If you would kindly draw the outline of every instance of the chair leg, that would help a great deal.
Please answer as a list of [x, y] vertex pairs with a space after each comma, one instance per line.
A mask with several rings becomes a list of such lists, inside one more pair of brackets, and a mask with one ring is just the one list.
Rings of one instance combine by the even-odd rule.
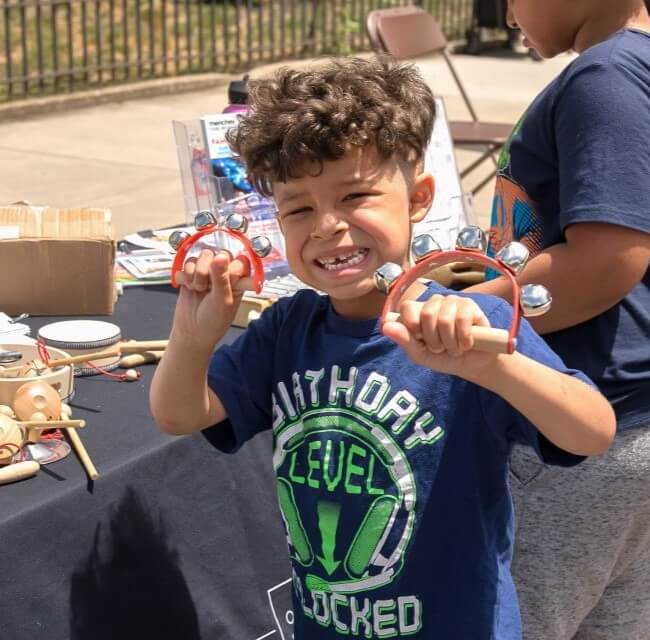
[[489, 158], [491, 158], [495, 166], [495, 170], [491, 172], [488, 176], [483, 179], [469, 191], [473, 197], [486, 186], [495, 176], [498, 170], [498, 163], [495, 157], [495, 153], [499, 152], [503, 145], [489, 145], [482, 155], [471, 163], [460, 172], [461, 179], [465, 178], [476, 169], [485, 161]]
[[482, 155], [462, 170], [460, 174], [460, 178], [464, 178], [468, 175], [489, 158], [491, 158], [496, 168], [499, 164], [494, 156], [494, 153], [500, 149], [502, 145], [490, 145]]
[[471, 195], [474, 196], [484, 188], [496, 176], [497, 172], [495, 169], [490, 175], [485, 178], [477, 185], [473, 187], [471, 191]]

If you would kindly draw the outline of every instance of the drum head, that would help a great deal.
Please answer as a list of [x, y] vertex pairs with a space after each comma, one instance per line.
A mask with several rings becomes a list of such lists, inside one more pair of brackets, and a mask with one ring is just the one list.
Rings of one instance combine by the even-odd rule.
[[38, 332], [38, 336], [44, 340], [47, 345], [64, 349], [96, 349], [114, 344], [120, 340], [121, 336], [120, 328], [115, 324], [102, 321], [86, 320], [59, 321], [43, 326]]

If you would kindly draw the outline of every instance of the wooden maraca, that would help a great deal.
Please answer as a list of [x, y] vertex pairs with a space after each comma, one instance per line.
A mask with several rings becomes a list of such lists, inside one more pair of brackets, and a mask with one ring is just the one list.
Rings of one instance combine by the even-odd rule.
[[[16, 392], [13, 407], [17, 417], [30, 421], [23, 424], [28, 428], [26, 441], [37, 442], [42, 428], [64, 428], [67, 436], [75, 450], [88, 476], [93, 480], [98, 477], [98, 473], [79, 436], [72, 427], [85, 427], [85, 420], [70, 420], [71, 409], [63, 403], [55, 389], [44, 382], [37, 381], [23, 384]], [[41, 424], [35, 421], [43, 420]]]
[[20, 451], [24, 442], [24, 432], [15, 420], [4, 414], [0, 414], [0, 465], [6, 465], [11, 464], [13, 458], [16, 453]]
[[44, 429], [64, 428], [69, 427], [76, 428], [85, 426], [84, 421], [72, 420], [61, 420], [61, 400], [58, 393], [51, 385], [41, 381], [26, 382], [18, 388], [14, 396], [13, 409], [17, 417], [27, 429], [26, 441], [31, 442], [37, 442], [40, 437], [40, 431]]
[[25, 442], [37, 442], [43, 429], [63, 428], [67, 429], [85, 427], [85, 422], [81, 420], [61, 420], [61, 401], [55, 389], [46, 383], [38, 381], [26, 383], [17, 389], [14, 399], [14, 416], [25, 419], [18, 421], [5, 412], [0, 412], [0, 465], [7, 465], [0, 469], [0, 484], [5, 484], [33, 476], [40, 470], [40, 464], [34, 460], [12, 463], [14, 457], [22, 448]]
[[50, 385], [44, 382], [38, 381], [33, 381], [21, 385], [15, 392], [13, 403], [13, 409], [17, 417], [21, 420], [57, 420], [60, 418], [61, 400], [56, 390]]
[[77, 426], [83, 427], [85, 423], [81, 421], [27, 422], [18, 422], [4, 413], [0, 413], [0, 485], [14, 482], [34, 476], [40, 470], [40, 464], [34, 460], [25, 460], [13, 463], [14, 456], [20, 452], [27, 439], [25, 435], [26, 430], [37, 430], [51, 427], [64, 422], [78, 422]]

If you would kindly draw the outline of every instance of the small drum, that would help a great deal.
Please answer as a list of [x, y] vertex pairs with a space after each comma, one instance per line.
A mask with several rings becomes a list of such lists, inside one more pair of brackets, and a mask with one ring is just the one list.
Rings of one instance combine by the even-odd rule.
[[[43, 341], [46, 347], [54, 347], [64, 350], [71, 356], [77, 356], [109, 348], [121, 340], [121, 332], [119, 327], [115, 324], [103, 321], [85, 320], [74, 320], [51, 323], [40, 328], [38, 332], [39, 339]], [[119, 366], [120, 355], [91, 361], [94, 367], [85, 362], [75, 363], [74, 368], [74, 375], [78, 377], [95, 375], [101, 373], [96, 367], [108, 372], [115, 369]]]

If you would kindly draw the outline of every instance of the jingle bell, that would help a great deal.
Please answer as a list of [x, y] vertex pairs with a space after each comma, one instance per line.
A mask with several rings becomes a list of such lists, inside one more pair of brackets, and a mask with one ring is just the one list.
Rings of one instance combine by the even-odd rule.
[[264, 236], [256, 236], [251, 239], [251, 247], [254, 253], [261, 258], [267, 257], [270, 253], [272, 249], [272, 244], [268, 237]]
[[529, 256], [529, 251], [524, 245], [518, 242], [511, 242], [503, 247], [496, 255], [496, 258], [511, 270], [516, 275], [522, 272], [528, 262]]
[[23, 358], [22, 353], [15, 351], [11, 351], [0, 351], [0, 365], [7, 364], [11, 364], [16, 362]]
[[547, 312], [550, 308], [552, 303], [552, 298], [548, 290], [543, 285], [533, 284], [527, 284], [521, 287], [521, 292], [520, 299], [524, 316], [529, 317], [535, 317], [540, 316]]
[[176, 251], [180, 246], [186, 239], [190, 237], [190, 232], [180, 230], [176, 230], [170, 234], [168, 241], [170, 246]]
[[200, 230], [217, 223], [216, 217], [209, 210], [205, 210], [197, 213], [194, 218], [194, 225], [198, 231]]
[[398, 278], [402, 275], [403, 271], [400, 265], [394, 263], [388, 262], [375, 271], [374, 276], [375, 285], [379, 291], [387, 295]]
[[225, 226], [231, 230], [240, 232], [241, 233], [246, 233], [248, 226], [248, 220], [245, 216], [240, 213], [234, 213], [230, 214], [225, 221]]
[[416, 263], [419, 262], [427, 257], [432, 253], [441, 251], [441, 248], [433, 237], [429, 234], [421, 234], [414, 238], [411, 245], [411, 253]]
[[481, 228], [477, 226], [467, 226], [460, 230], [456, 240], [456, 248], [458, 249], [473, 250], [485, 253], [487, 249], [487, 239], [485, 234]]

